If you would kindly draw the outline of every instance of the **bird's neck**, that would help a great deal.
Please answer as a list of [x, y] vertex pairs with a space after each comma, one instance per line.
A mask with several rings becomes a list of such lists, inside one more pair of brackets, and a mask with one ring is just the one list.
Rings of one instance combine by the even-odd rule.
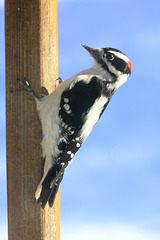
[[100, 68], [97, 68], [93, 66], [92, 68], [89, 68], [82, 71], [77, 74], [78, 75], [86, 75], [84, 74], [91, 75], [96, 75], [103, 79], [107, 81], [112, 82], [113, 80], [109, 73], [108, 72], [103, 70], [103, 69], [99, 67]]
[[88, 75], [96, 75], [103, 79], [103, 81], [107, 81], [106, 82], [111, 89], [113, 89], [117, 90], [121, 85], [127, 81], [127, 79], [128, 75], [124, 74], [123, 74], [116, 78], [113, 78], [107, 71], [100, 67], [94, 64], [92, 68], [86, 69], [78, 73], [77, 75], [83, 75], [87, 74]]
[[122, 74], [118, 76], [114, 76], [114, 77], [106, 70], [99, 66], [99, 64], [95, 63], [94, 64], [92, 68], [91, 68], [94, 74], [95, 74], [106, 80], [107, 84], [110, 85], [110, 88], [117, 90], [120, 86], [126, 82], [129, 75], [127, 74]]

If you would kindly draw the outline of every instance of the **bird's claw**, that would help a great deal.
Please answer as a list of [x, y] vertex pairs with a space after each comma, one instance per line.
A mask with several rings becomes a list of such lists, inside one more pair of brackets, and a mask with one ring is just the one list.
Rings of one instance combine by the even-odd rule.
[[63, 81], [59, 76], [56, 80], [56, 86], [60, 85]]
[[32, 98], [37, 99], [38, 99], [38, 98], [31, 87], [29, 83], [26, 79], [25, 77], [24, 80], [22, 80], [19, 78], [17, 78], [17, 81], [22, 85], [24, 89], [22, 90], [17, 90], [19, 91], [11, 89], [10, 88], [10, 92], [15, 94], [18, 93], [25, 93], [29, 94]]

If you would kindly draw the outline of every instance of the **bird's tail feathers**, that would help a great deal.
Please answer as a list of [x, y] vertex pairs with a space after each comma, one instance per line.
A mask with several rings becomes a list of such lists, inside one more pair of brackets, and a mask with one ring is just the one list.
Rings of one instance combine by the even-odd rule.
[[43, 177], [36, 191], [35, 196], [37, 203], [41, 203], [42, 208], [44, 208], [48, 201], [49, 206], [52, 207], [54, 203], [55, 197], [57, 193], [60, 183], [62, 180], [64, 172], [62, 174], [56, 183], [52, 186], [51, 185], [52, 182], [57, 175], [61, 169], [61, 165], [56, 164], [58, 165], [53, 165], [52, 168], [51, 167], [43, 180]]

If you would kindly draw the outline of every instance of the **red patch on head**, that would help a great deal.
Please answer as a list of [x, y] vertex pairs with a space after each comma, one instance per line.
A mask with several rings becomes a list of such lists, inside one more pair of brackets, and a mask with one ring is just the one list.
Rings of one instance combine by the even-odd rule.
[[128, 62], [128, 67], [131, 72], [132, 70], [132, 65], [130, 59]]

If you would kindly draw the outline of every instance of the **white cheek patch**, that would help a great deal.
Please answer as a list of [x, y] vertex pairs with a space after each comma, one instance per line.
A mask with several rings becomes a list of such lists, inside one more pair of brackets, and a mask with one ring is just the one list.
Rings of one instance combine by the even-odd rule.
[[115, 68], [109, 61], [107, 64], [110, 71], [111, 72], [117, 76], [121, 75], [122, 73]]
[[129, 58], [127, 56], [122, 53], [118, 52], [116, 52], [111, 50], [107, 52], [113, 53], [116, 57], [117, 57], [124, 60], [127, 64], [129, 60]]

